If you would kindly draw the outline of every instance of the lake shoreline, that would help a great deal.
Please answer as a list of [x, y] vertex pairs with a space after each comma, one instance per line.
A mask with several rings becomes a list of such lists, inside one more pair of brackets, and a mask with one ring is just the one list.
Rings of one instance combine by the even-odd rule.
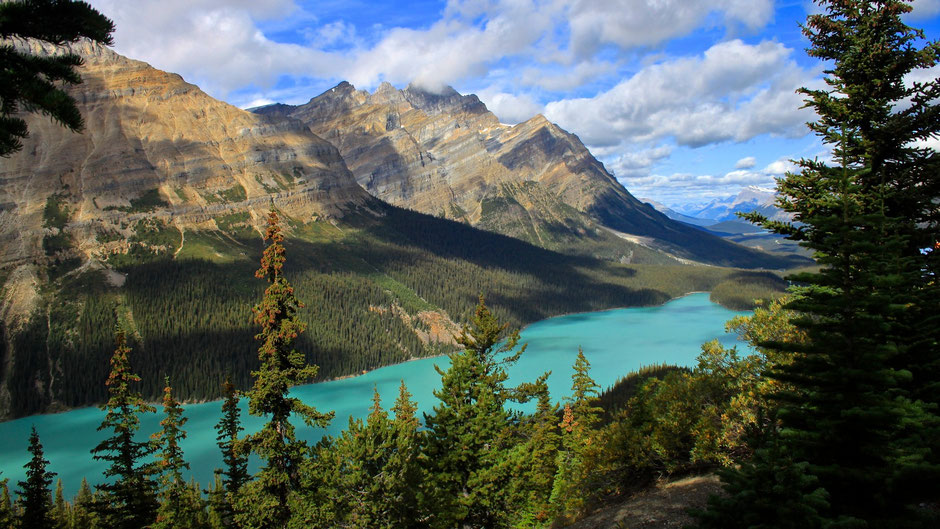
[[[520, 333], [533, 325], [554, 319], [579, 314], [594, 314], [626, 309], [662, 307], [671, 302], [695, 294], [708, 294], [710, 291], [693, 291], [670, 298], [659, 304], [615, 307], [591, 311], [571, 312], [556, 315], [529, 323], [519, 328]], [[361, 377], [377, 370], [393, 366], [434, 358], [445, 358], [450, 352], [437, 355], [410, 358], [401, 362], [380, 366], [357, 373], [348, 374], [299, 385], [294, 387], [322, 384]], [[77, 407], [64, 407], [37, 414], [3, 420], [0, 424], [41, 416], [52, 416], [79, 410], [94, 408], [101, 409], [99, 405]], [[189, 400], [180, 401], [182, 405], [205, 404], [216, 402], [221, 402], [222, 398]], [[162, 401], [153, 401], [147, 403], [158, 408], [162, 407]], [[733, 310], [720, 304], [716, 303], [726, 309]]]

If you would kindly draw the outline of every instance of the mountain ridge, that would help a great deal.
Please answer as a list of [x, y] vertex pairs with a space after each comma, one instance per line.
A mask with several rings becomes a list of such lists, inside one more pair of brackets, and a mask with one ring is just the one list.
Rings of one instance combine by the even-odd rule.
[[373, 195], [392, 204], [461, 221], [560, 251], [591, 237], [611, 245], [606, 229], [652, 238], [666, 251], [689, 259], [722, 265], [755, 266], [784, 263], [675, 222], [631, 195], [584, 146], [580, 139], [539, 115], [512, 126], [502, 124], [475, 95], [461, 95], [448, 86], [442, 94], [431, 94], [411, 85], [401, 91], [384, 82], [371, 94], [344, 81], [299, 106], [281, 105], [252, 109], [259, 114], [300, 119], [313, 131], [337, 147], [359, 183]]

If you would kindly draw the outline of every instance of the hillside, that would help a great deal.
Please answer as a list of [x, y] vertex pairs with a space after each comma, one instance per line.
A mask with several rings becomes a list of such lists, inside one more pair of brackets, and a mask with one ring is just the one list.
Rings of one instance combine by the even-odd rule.
[[373, 195], [392, 204], [456, 220], [552, 249], [582, 252], [609, 259], [610, 247], [632, 240], [686, 259], [726, 266], [785, 268], [788, 261], [733, 244], [672, 220], [632, 196], [584, 146], [578, 138], [538, 115], [514, 126], [502, 125], [475, 95], [462, 95], [448, 87], [438, 95], [414, 86], [399, 90], [384, 82], [372, 95], [344, 82], [299, 106], [278, 104], [254, 109], [257, 114], [295, 118], [338, 148], [357, 181]]

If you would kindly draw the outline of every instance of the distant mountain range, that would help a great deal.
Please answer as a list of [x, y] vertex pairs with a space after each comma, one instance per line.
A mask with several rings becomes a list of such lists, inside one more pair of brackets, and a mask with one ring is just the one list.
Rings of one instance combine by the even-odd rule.
[[681, 208], [683, 213], [658, 202], [647, 199], [643, 200], [671, 219], [691, 225], [732, 242], [767, 252], [783, 255], [797, 255], [809, 258], [811, 253], [793, 241], [788, 240], [781, 236], [766, 232], [762, 228], [740, 218], [736, 214], [757, 211], [772, 220], [790, 221], [792, 217], [775, 206], [776, 190], [751, 186], [744, 188], [736, 195], [714, 200], [704, 205], [692, 205]]
[[716, 199], [703, 205], [689, 205], [678, 209], [677, 213], [698, 219], [713, 220], [717, 222], [739, 219], [737, 213], [759, 212], [772, 220], [789, 220], [790, 216], [775, 206], [776, 196], [776, 190], [754, 186], [743, 187], [737, 195]]

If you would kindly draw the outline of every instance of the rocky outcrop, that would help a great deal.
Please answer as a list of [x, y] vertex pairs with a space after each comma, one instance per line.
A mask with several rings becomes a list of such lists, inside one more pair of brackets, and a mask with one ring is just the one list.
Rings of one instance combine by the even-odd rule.
[[558, 250], [588, 235], [602, 240], [610, 234], [601, 228], [654, 238], [669, 252], [704, 262], [753, 266], [765, 257], [673, 221], [629, 194], [577, 138], [539, 115], [514, 126], [502, 124], [475, 95], [464, 96], [449, 88], [437, 95], [412, 86], [400, 91], [385, 82], [371, 95], [344, 82], [299, 106], [275, 105], [253, 109], [261, 115], [297, 118], [339, 149], [358, 182], [373, 195], [391, 203], [430, 214], [456, 219]]
[[[134, 221], [135, 212], [170, 220], [178, 226], [205, 223], [213, 216], [234, 211], [253, 211], [256, 218], [273, 204], [299, 218], [342, 216], [343, 212], [371, 200], [356, 183], [336, 148], [311, 132], [299, 120], [266, 118], [215, 100], [179, 76], [118, 55], [106, 47], [85, 42], [70, 48], [86, 61], [80, 70], [84, 83], [68, 89], [77, 102], [85, 122], [84, 133], [72, 133], [45, 116], [27, 115], [30, 134], [20, 152], [0, 162], [0, 265], [33, 262], [50, 254], [42, 240], [63, 230], [74, 239], [74, 247], [89, 255], [99, 248], [91, 225], [106, 227]], [[49, 198], [56, 200], [64, 225], [50, 227]], [[36, 54], [61, 53], [63, 49], [32, 42], [23, 44]]]

